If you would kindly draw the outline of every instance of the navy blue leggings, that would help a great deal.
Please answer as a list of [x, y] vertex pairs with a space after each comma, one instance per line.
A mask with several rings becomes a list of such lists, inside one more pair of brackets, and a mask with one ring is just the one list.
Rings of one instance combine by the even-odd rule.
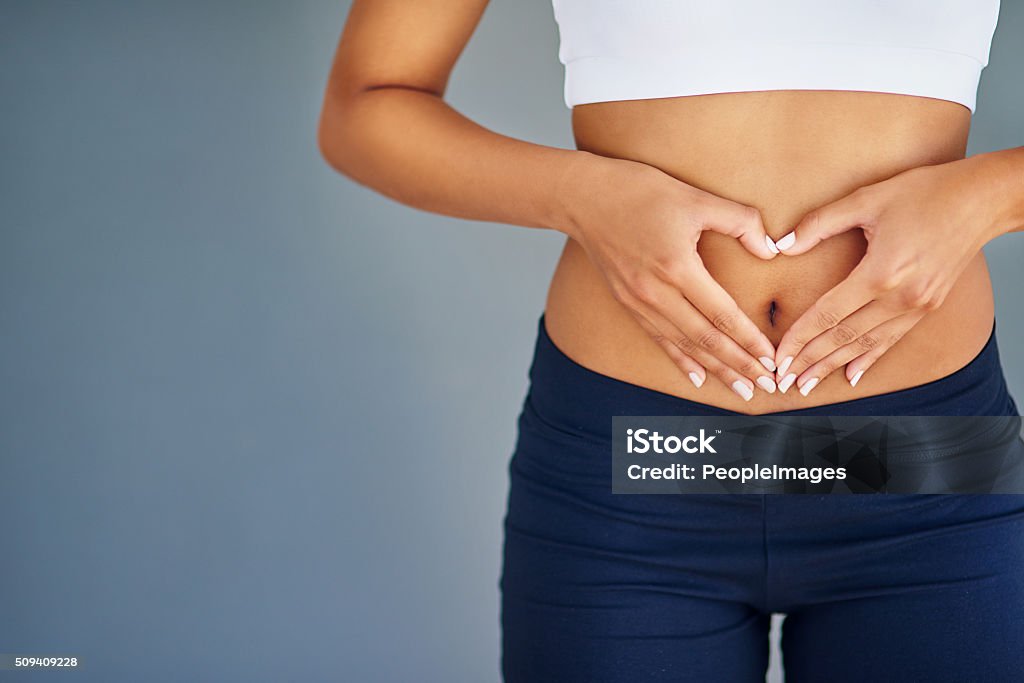
[[[616, 380], [583, 367], [564, 355], [547, 336], [542, 318], [515, 450], [511, 459], [501, 580], [502, 672], [507, 683], [686, 681], [721, 683], [765, 681], [771, 613], [784, 613], [781, 648], [787, 682], [858, 683], [1018, 683], [1024, 679], [1024, 495], [615, 495], [611, 493], [611, 415], [723, 415], [731, 412]], [[786, 413], [844, 415], [1018, 415], [1003, 376], [994, 334], [973, 362], [948, 377], [902, 391]]]

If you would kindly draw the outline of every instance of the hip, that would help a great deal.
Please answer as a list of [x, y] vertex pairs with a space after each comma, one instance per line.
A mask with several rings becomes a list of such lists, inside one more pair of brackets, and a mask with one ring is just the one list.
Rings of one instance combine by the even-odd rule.
[[[757, 543], [767, 509], [790, 518], [792, 527], [802, 526], [821, 543], [830, 543], [840, 531], [835, 525], [837, 517], [872, 525], [873, 532], [885, 536], [904, 523], [906, 533], [950, 525], [984, 526], [998, 519], [1012, 519], [1016, 537], [1024, 520], [1024, 495], [926, 494], [846, 495], [740, 495], [734, 494], [616, 495], [612, 487], [613, 448], [612, 417], [626, 415], [707, 417], [737, 415], [734, 411], [670, 395], [600, 374], [573, 361], [558, 348], [548, 334], [542, 314], [529, 376], [531, 382], [518, 419], [517, 445], [508, 466], [512, 488], [511, 519], [539, 534], [553, 534], [573, 517], [579, 517], [571, 537], [556, 540], [599, 544], [671, 528], [671, 537], [687, 525], [706, 540], [711, 527], [716, 538], [734, 522], [748, 523], [753, 545]], [[779, 413], [794, 416], [1018, 416], [1018, 406], [1006, 387], [993, 320], [991, 332], [981, 351], [962, 368], [938, 380], [894, 392]], [[967, 441], [953, 446], [966, 452], [973, 444]], [[610, 534], [608, 526], [623, 525], [622, 533]], [[740, 530], [731, 530], [727, 537], [743, 536]]]

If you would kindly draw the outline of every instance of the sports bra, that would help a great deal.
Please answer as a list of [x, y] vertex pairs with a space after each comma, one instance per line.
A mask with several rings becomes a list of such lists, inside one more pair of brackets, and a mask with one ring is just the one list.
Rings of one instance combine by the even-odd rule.
[[559, 60], [565, 66], [564, 97], [567, 107], [602, 101], [645, 99], [716, 93], [771, 90], [852, 90], [924, 96], [961, 103], [974, 113], [980, 72], [986, 66], [999, 12], [998, 0], [552, 0], [560, 37]]

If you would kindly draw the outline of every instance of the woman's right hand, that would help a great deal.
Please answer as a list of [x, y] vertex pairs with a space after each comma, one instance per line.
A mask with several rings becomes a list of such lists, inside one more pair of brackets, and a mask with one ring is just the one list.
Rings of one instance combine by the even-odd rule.
[[779, 252], [766, 233], [758, 210], [692, 187], [650, 165], [582, 152], [561, 189], [567, 223], [562, 231], [579, 243], [602, 274], [616, 299], [634, 315], [640, 324], [699, 389], [710, 372], [747, 401], [752, 397], [755, 386], [774, 394], [775, 347], [705, 268], [696, 248], [703, 231], [710, 230], [736, 238], [751, 254], [766, 260], [774, 258]]

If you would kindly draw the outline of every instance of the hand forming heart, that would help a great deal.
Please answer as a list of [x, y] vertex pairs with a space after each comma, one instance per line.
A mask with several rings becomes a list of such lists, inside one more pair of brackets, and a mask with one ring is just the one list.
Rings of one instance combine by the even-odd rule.
[[790, 233], [775, 243], [786, 256], [803, 254], [823, 240], [855, 228], [863, 229], [868, 246], [865, 256], [844, 280], [827, 292], [795, 321], [783, 336], [775, 353], [779, 391], [786, 392], [795, 382], [805, 397], [827, 375], [844, 366], [846, 377], [853, 387], [874, 363], [929, 312], [939, 307], [968, 263], [989, 240], [1005, 231], [1006, 216], [999, 215], [999, 208], [1007, 203], [996, 201], [996, 194], [1005, 190], [1000, 183], [991, 182], [987, 168], [971, 157], [947, 163], [914, 168], [872, 185], [865, 186], [844, 197], [807, 214]]

